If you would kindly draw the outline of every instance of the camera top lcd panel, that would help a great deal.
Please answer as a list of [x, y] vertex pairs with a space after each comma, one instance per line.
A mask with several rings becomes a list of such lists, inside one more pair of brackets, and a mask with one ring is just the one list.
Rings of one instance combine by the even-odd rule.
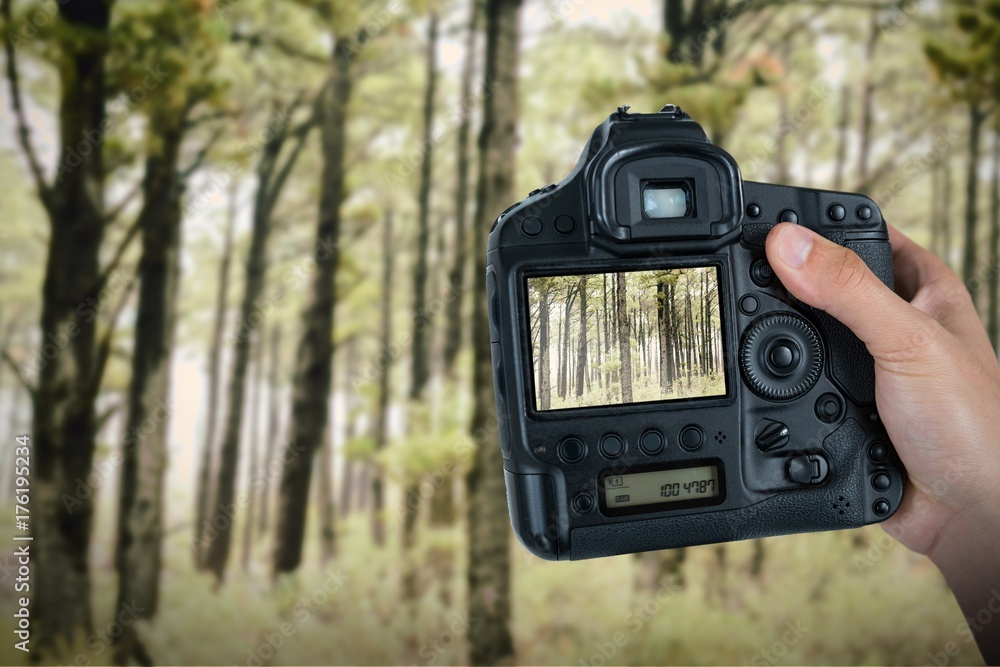
[[886, 226], [875, 203], [861, 195], [742, 181], [733, 157], [709, 143], [701, 127], [674, 105], [653, 114], [633, 114], [621, 107], [594, 131], [573, 171], [561, 183], [540, 188], [499, 216], [489, 236], [486, 281], [499, 435], [512, 526], [524, 546], [546, 559], [576, 559], [798, 532], [858, 527], [887, 518], [900, 506], [905, 474], [875, 410], [873, 361], [860, 341], [835, 320], [798, 302], [785, 291], [768, 266], [762, 245], [769, 230], [780, 220], [802, 224], [855, 251], [886, 284], [892, 284], [892, 259]]

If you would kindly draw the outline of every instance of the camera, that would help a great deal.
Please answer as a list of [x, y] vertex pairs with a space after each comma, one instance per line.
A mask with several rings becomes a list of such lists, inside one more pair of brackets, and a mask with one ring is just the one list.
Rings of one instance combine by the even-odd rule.
[[889, 518], [901, 504], [905, 474], [876, 410], [874, 364], [863, 343], [835, 319], [794, 299], [783, 287], [766, 260], [763, 243], [776, 222], [798, 223], [857, 253], [885, 284], [893, 286], [892, 255], [887, 228], [876, 204], [863, 195], [743, 181], [736, 160], [709, 141], [701, 126], [674, 104], [653, 113], [633, 113], [621, 106], [594, 131], [573, 171], [561, 182], [535, 190], [498, 216], [488, 238], [486, 283], [498, 425], [511, 524], [523, 545], [537, 556], [552, 560], [580, 559], [794, 533], [859, 527]]

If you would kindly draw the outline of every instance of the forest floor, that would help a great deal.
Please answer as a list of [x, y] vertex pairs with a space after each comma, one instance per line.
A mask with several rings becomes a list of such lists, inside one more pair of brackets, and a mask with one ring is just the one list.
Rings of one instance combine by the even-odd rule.
[[[812, 534], [767, 539], [761, 575], [750, 576], [753, 543], [727, 544], [724, 568], [714, 546], [691, 548], [683, 568], [684, 584], [650, 577], [649, 584], [637, 585], [646, 566], [634, 556], [553, 564], [534, 557], [513, 543], [512, 627], [519, 665], [672, 664], [927, 664], [951, 643], [960, 649], [954, 664], [981, 664], [976, 647], [957, 629], [963, 617], [938, 572], [927, 560], [908, 552], [874, 526], [858, 531]], [[273, 586], [267, 566], [270, 543], [259, 541], [246, 571], [239, 566], [238, 545], [225, 584], [215, 592], [212, 578], [193, 569], [188, 526], [170, 531], [165, 544], [160, 612], [156, 621], [140, 631], [156, 664], [276, 665], [281, 664], [455, 664], [467, 661], [466, 633], [472, 622], [464, 610], [465, 547], [462, 527], [423, 531], [416, 559], [435, 566], [421, 568], [418, 579], [423, 590], [418, 604], [400, 601], [402, 563], [397, 540], [378, 550], [370, 543], [367, 520], [358, 514], [341, 522], [337, 557], [320, 565], [318, 539], [308, 544], [306, 563], [297, 575]], [[109, 548], [93, 553], [95, 634], [60, 653], [61, 664], [108, 664], [112, 656], [105, 636], [114, 632], [116, 585]], [[12, 637], [13, 588], [8, 577], [0, 603], [3, 637]], [[0, 664], [24, 664], [26, 660], [9, 639], [0, 650]], [[457, 555], [446, 584], [451, 603], [442, 594], [442, 553]], [[99, 522], [95, 544], [109, 543], [110, 521]]]

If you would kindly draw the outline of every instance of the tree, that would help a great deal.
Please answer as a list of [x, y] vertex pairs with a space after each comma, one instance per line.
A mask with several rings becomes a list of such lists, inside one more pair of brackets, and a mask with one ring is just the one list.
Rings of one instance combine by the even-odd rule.
[[274, 449], [279, 437], [280, 429], [280, 422], [279, 393], [280, 389], [279, 374], [280, 369], [281, 327], [280, 322], [276, 322], [270, 336], [270, 363], [268, 385], [268, 400], [269, 404], [267, 422], [268, 424], [264, 456], [261, 468], [268, 473], [268, 483], [262, 492], [259, 525], [260, 534], [266, 534], [268, 525], [271, 494], [270, 471], [274, 458]]
[[260, 328], [256, 333], [253, 354], [254, 373], [252, 382], [253, 390], [252, 406], [250, 412], [250, 431], [248, 441], [249, 457], [247, 471], [248, 494], [249, 496], [246, 511], [246, 518], [243, 528], [243, 538], [241, 558], [241, 566], [244, 570], [248, 568], [252, 551], [253, 539], [253, 532], [255, 525], [255, 507], [257, 503], [257, 493], [254, 487], [255, 480], [259, 474], [260, 466], [258, 459], [259, 446], [261, 403], [261, 397], [264, 388], [263, 373], [264, 364], [265, 328]]
[[471, 128], [472, 87], [474, 78], [476, 58], [475, 50], [481, 0], [470, 0], [469, 16], [464, 45], [465, 50], [460, 83], [462, 114], [457, 134], [456, 161], [455, 221], [451, 265], [448, 276], [448, 282], [455, 294], [445, 310], [445, 344], [443, 352], [445, 372], [451, 372], [462, 343], [462, 305], [464, 301], [469, 260], [469, 253], [467, 239], [468, 187], [470, 167], [469, 150], [469, 139]]
[[582, 396], [584, 392], [584, 386], [585, 374], [587, 366], [587, 276], [581, 276], [579, 284], [580, 304], [580, 325], [576, 374], [576, 396]]
[[[299, 103], [292, 103], [287, 109], [275, 101], [271, 114], [269, 140], [264, 144], [257, 168], [258, 183], [253, 212], [251, 242], [245, 272], [245, 284], [239, 319], [234, 336], [234, 354], [229, 393], [229, 402], [222, 443], [213, 504], [202, 530], [201, 539], [205, 553], [204, 565], [221, 583], [225, 570], [230, 548], [235, 489], [246, 380], [252, 335], [259, 317], [257, 301], [263, 291], [267, 264], [267, 245], [271, 230], [273, 213], [283, 188], [300, 154], [305, 139], [315, 120], [315, 114], [297, 126], [291, 126], [291, 116]], [[283, 148], [289, 138], [295, 139], [282, 162]]]
[[551, 376], [550, 329], [550, 302], [551, 284], [549, 280], [540, 281], [539, 290], [539, 355], [538, 359], [539, 373], [538, 389], [539, 395], [539, 406], [541, 410], [549, 410], [551, 406]]
[[[91, 629], [89, 551], [93, 512], [93, 496], [79, 497], [75, 485], [90, 475], [99, 423], [94, 406], [110, 351], [112, 326], [99, 341], [97, 311], [81, 304], [94, 304], [118, 260], [102, 268], [99, 259], [108, 219], [104, 199], [105, 170], [103, 142], [90, 139], [104, 136], [102, 124], [106, 119], [106, 47], [111, 19], [111, 4], [102, 0], [84, 0], [58, 5], [55, 51], [61, 84], [58, 93], [59, 154], [62, 158], [52, 181], [47, 180], [34, 148], [21, 97], [14, 40], [5, 38], [7, 76], [19, 143], [49, 223], [40, 326], [42, 340], [65, 341], [60, 353], [40, 365], [36, 384], [30, 389], [33, 405], [32, 535], [34, 552], [31, 609], [39, 650], [51, 650], [60, 639], [72, 642], [78, 633]], [[0, 10], [7, 25], [12, 25], [11, 0], [3, 0]], [[89, 150], [75, 151], [81, 144]]]
[[218, 286], [209, 351], [208, 366], [208, 398], [206, 414], [206, 427], [199, 465], [196, 492], [194, 551], [195, 565], [200, 566], [204, 556], [200, 538], [202, 529], [206, 519], [212, 493], [211, 484], [215, 446], [215, 438], [218, 410], [222, 339], [225, 326], [225, 317], [228, 301], [230, 268], [232, 259], [234, 229], [236, 220], [237, 200], [236, 180], [233, 180], [229, 192], [229, 205], [218, 274]]
[[[375, 450], [376, 456], [387, 444], [389, 389], [389, 378], [392, 360], [389, 351], [391, 331], [393, 268], [393, 211], [387, 210], [384, 215], [382, 249], [381, 314], [380, 322], [379, 349], [384, 352], [380, 360], [378, 387], [375, 412]], [[371, 485], [373, 502], [372, 532], [373, 542], [377, 545], [382, 546], [385, 540], [384, 517], [384, 470], [376, 463]]]
[[617, 290], [616, 295], [616, 302], [617, 318], [619, 325], [618, 333], [619, 347], [619, 354], [621, 362], [621, 389], [622, 403], [627, 404], [633, 402], [632, 383], [632, 377], [631, 342], [629, 332], [629, 324], [626, 285], [626, 273], [616, 273]]
[[[497, 434], [492, 376], [491, 348], [484, 281], [479, 280], [474, 294], [472, 323], [474, 404], [470, 431], [476, 435], [477, 445], [467, 477], [469, 538], [468, 545], [468, 589], [469, 617], [477, 620], [469, 626], [470, 663], [480, 665], [507, 662], [513, 660], [514, 650], [510, 629], [510, 532], [508, 528], [502, 465]], [[489, 96], [484, 100], [483, 123], [479, 139], [479, 173], [477, 186], [474, 240], [476, 276], [486, 275], [486, 234], [493, 218], [514, 200], [513, 182], [518, 112], [518, 20], [520, 0], [488, 0], [485, 21], [486, 31], [485, 80], [497, 86], [501, 92]]]

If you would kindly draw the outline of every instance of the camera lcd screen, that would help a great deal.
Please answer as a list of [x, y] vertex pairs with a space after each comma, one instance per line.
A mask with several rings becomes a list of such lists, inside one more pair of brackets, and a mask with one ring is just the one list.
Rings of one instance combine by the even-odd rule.
[[719, 476], [718, 467], [714, 465], [679, 468], [645, 472], [606, 475], [603, 481], [604, 507], [609, 510], [613, 510], [630, 507], [680, 502], [688, 503], [719, 496], [721, 486]]
[[727, 392], [719, 300], [718, 270], [714, 267], [695, 267], [577, 275], [534, 277], [527, 279], [535, 404], [535, 409], [541, 411], [665, 401], [722, 396]]
[[654, 219], [691, 217], [693, 213], [693, 199], [690, 186], [685, 182], [676, 182], [649, 183], [644, 186], [642, 196], [642, 207], [645, 217]]

